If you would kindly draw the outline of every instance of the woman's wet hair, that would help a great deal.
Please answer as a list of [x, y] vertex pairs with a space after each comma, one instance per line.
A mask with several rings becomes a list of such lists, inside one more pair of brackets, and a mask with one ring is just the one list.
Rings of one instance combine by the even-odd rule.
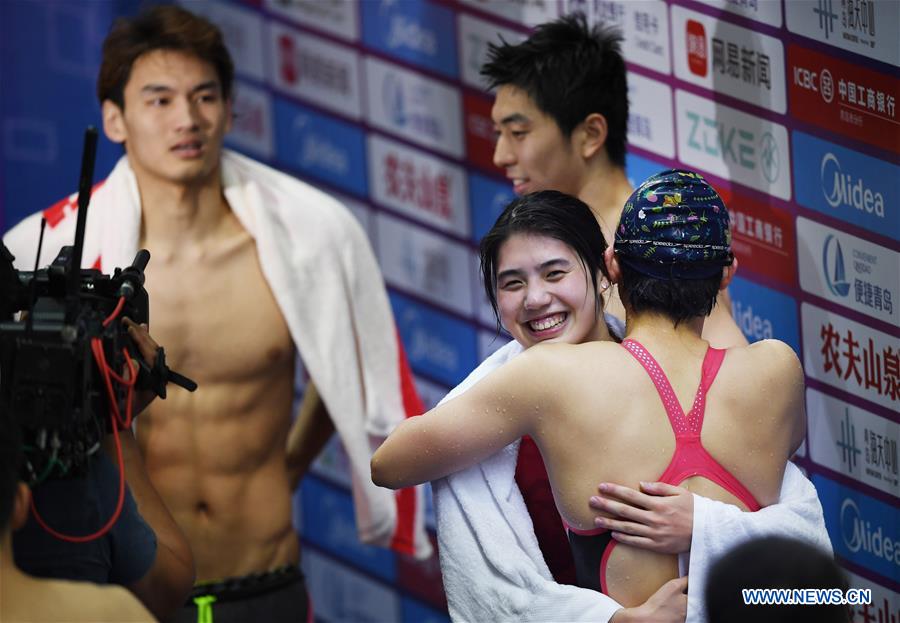
[[716, 303], [722, 280], [722, 273], [701, 279], [687, 280], [661, 279], [649, 276], [633, 268], [626, 263], [620, 262], [621, 278], [618, 284], [620, 298], [633, 312], [661, 314], [673, 321], [676, 326], [682, 322], [698, 317], [706, 317], [711, 313]]
[[544, 236], [558, 240], [570, 247], [580, 259], [590, 286], [594, 292], [596, 313], [602, 313], [602, 300], [596, 286], [598, 272], [609, 279], [603, 255], [607, 246], [598, 222], [588, 206], [577, 198], [557, 191], [547, 190], [533, 193], [517, 198], [508, 204], [488, 233], [482, 239], [480, 245], [480, 266], [486, 295], [495, 315], [498, 331], [501, 325], [496, 293], [497, 283], [498, 260], [501, 247], [513, 235], [520, 234]]

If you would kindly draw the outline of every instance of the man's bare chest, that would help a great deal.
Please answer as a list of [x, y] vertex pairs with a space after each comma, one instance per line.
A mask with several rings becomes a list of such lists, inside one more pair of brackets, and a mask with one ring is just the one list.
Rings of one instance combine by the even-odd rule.
[[165, 347], [170, 365], [189, 375], [196, 375], [214, 382], [251, 379], [293, 362], [293, 343], [284, 318], [263, 273], [257, 257], [255, 244], [250, 240], [229, 254], [209, 257], [199, 257], [194, 262], [175, 258], [160, 262], [148, 268], [146, 286], [150, 296], [151, 335]]

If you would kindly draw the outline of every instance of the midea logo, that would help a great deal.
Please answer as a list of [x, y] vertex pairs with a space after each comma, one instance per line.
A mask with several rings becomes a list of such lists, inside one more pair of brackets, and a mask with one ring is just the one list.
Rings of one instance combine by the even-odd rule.
[[820, 169], [822, 191], [826, 201], [833, 209], [842, 206], [851, 207], [884, 218], [884, 199], [882, 194], [864, 186], [862, 178], [855, 178], [850, 174], [844, 174], [839, 161], [833, 153], [829, 152], [823, 157]]
[[863, 541], [863, 524], [857, 504], [852, 499], [846, 498], [842, 504], [840, 514], [840, 520], [842, 535], [845, 544], [850, 551], [854, 553], [859, 551]]
[[883, 527], [879, 526], [873, 531], [870, 522], [863, 519], [860, 511], [855, 501], [846, 497], [840, 508], [840, 526], [842, 538], [848, 550], [852, 553], [856, 553], [861, 550], [868, 554], [885, 560], [900, 565], [900, 543], [889, 536], [883, 534]]
[[843, 253], [839, 240], [833, 235], [829, 234], [826, 238], [823, 246], [822, 267], [825, 274], [826, 282], [829, 289], [834, 295], [843, 297], [847, 296], [850, 289], [850, 284], [846, 279]]

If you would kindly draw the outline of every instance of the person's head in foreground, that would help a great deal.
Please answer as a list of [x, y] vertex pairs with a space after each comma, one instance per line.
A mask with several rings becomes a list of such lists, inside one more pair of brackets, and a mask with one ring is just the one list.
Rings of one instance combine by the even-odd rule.
[[794, 539], [773, 536], [749, 541], [733, 549], [714, 564], [709, 572], [705, 595], [709, 623], [755, 623], [762, 620], [768, 623], [846, 623], [850, 620], [847, 605], [752, 605], [745, 603], [744, 589], [839, 589], [845, 592], [849, 586], [847, 578], [830, 555], [811, 545]]
[[491, 116], [498, 135], [493, 164], [505, 170], [517, 194], [553, 189], [579, 196], [595, 166], [613, 166], [624, 169], [628, 112], [626, 68], [621, 52], [621, 34], [617, 30], [597, 24], [589, 26], [583, 14], [575, 13], [538, 26], [526, 41], [516, 44], [489, 45], [488, 58], [481, 71], [490, 89], [497, 89]]
[[132, 167], [141, 180], [152, 180], [177, 184], [187, 184], [209, 180], [217, 173], [223, 138], [231, 125], [231, 94], [234, 70], [232, 61], [219, 29], [210, 22], [178, 6], [158, 4], [132, 18], [118, 18], [103, 44], [102, 60], [97, 82], [97, 95], [102, 107], [104, 131], [111, 141], [124, 144]]
[[607, 246], [599, 226], [587, 205], [577, 198], [554, 191], [541, 191], [515, 199], [505, 209], [480, 244], [481, 269], [485, 291], [498, 322], [526, 349], [540, 341], [574, 343], [607, 338], [608, 334], [602, 315], [601, 293], [609, 284], [603, 254]]
[[676, 324], [695, 318], [708, 316], [715, 304], [718, 291], [729, 282], [734, 272], [734, 258], [732, 253], [728, 211], [716, 191], [697, 173], [685, 170], [667, 170], [649, 178], [635, 190], [625, 205], [617, 228], [613, 247], [606, 252], [606, 260], [629, 318], [632, 314], [661, 314]]
[[139, 601], [121, 586], [102, 586], [92, 583], [30, 577], [15, 566], [12, 548], [12, 532], [23, 526], [28, 518], [31, 492], [20, 476], [24, 454], [19, 426], [8, 413], [0, 411], [0, 621], [27, 621], [37, 623], [56, 621], [81, 622], [145, 622], [155, 620]]

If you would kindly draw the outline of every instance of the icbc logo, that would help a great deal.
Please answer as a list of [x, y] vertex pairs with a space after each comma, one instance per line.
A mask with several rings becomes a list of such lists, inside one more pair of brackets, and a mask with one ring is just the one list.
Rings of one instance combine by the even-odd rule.
[[688, 65], [691, 72], [700, 77], [706, 77], [708, 70], [708, 54], [705, 28], [703, 24], [694, 20], [688, 20], [686, 23], [686, 47], [688, 58]]
[[793, 70], [794, 85], [804, 89], [819, 93], [825, 102], [829, 103], [833, 100], [834, 92], [834, 85], [832, 75], [828, 69], [822, 69], [821, 74], [799, 66], [795, 66]]
[[287, 35], [283, 35], [279, 37], [278, 44], [280, 55], [280, 71], [282, 79], [289, 84], [295, 84], [298, 79], [298, 73], [295, 58], [295, 46], [293, 38]]
[[827, 103], [831, 103], [834, 95], [834, 84], [832, 76], [828, 69], [824, 69], [821, 71], [820, 90], [823, 100]]

